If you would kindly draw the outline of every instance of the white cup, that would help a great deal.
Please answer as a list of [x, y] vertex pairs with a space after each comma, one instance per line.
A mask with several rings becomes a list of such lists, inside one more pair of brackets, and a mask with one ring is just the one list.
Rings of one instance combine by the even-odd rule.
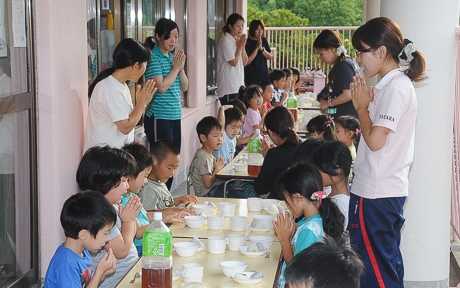
[[225, 216], [233, 216], [235, 211], [235, 204], [230, 202], [221, 202], [220, 205], [220, 209], [224, 217]]
[[227, 239], [228, 249], [231, 251], [238, 251], [238, 248], [245, 245], [246, 240], [244, 234], [228, 234]]
[[182, 274], [181, 274], [184, 280], [184, 282], [202, 282], [202, 280], [204, 269], [204, 265], [199, 263], [186, 263], [182, 265]]
[[247, 217], [243, 216], [231, 216], [230, 219], [230, 226], [232, 231], [245, 231], [247, 223]]
[[208, 252], [211, 254], [221, 254], [225, 252], [226, 248], [226, 244], [227, 240], [223, 237], [213, 236], [212, 237], [208, 237]]
[[252, 212], [257, 212], [262, 210], [262, 198], [251, 197], [247, 199], [247, 202], [248, 210]]
[[207, 216], [207, 221], [208, 229], [213, 230], [221, 230], [223, 226], [223, 224], [224, 216], [220, 214], [213, 214]]

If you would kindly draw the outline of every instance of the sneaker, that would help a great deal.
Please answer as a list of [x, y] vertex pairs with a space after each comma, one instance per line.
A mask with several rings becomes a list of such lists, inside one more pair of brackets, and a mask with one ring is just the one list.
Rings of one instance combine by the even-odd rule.
[[314, 78], [326, 78], [326, 76], [320, 68], [319, 70], [315, 71], [314, 76]]

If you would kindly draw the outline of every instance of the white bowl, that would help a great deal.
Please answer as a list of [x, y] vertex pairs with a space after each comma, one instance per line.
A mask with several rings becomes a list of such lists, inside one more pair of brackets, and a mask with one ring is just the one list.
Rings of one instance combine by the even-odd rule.
[[238, 249], [240, 253], [246, 256], [260, 256], [264, 255], [267, 251], [267, 249], [266, 249], [263, 251], [252, 252], [248, 251], [248, 246], [242, 246], [238, 248]]
[[206, 215], [210, 215], [211, 214], [213, 210], [213, 206], [209, 205], [193, 205], [192, 208], [195, 212], [196, 215], [203, 213]]
[[238, 163], [234, 163], [234, 169], [239, 172], [246, 172], [248, 168], [248, 164], [246, 163], [240, 163], [236, 162]]
[[245, 272], [242, 274], [246, 275], [248, 279], [242, 279], [236, 274], [242, 273], [240, 272], [238, 273], [236, 273], [232, 274], [232, 277], [235, 282], [242, 284], [256, 284], [260, 282], [264, 279], [264, 275], [262, 278], [253, 279], [249, 279], [252, 275], [256, 273], [257, 272]]
[[184, 257], [190, 257], [196, 254], [197, 251], [200, 245], [198, 243], [188, 242], [175, 242], [177, 243], [173, 243], [173, 245], [174, 249], [179, 256]]
[[255, 220], [264, 224], [265, 226], [265, 228], [273, 228], [273, 226], [274, 216], [266, 215], [254, 215], [253, 218], [253, 220]]
[[274, 204], [275, 206], [279, 206], [279, 205], [281, 201], [276, 199], [263, 199], [262, 204], [263, 208], [267, 208], [268, 209], [271, 204]]
[[252, 243], [256, 243], [258, 242], [262, 243], [265, 248], [269, 249], [272, 245], [274, 241], [274, 237], [268, 236], [250, 236], [249, 238], [251, 245]]
[[185, 216], [184, 218], [188, 227], [191, 228], [201, 228], [204, 224], [206, 220], [206, 217], [202, 216]]
[[220, 262], [220, 264], [223, 274], [228, 277], [231, 277], [234, 273], [241, 272], [245, 271], [248, 265], [248, 263], [241, 261], [222, 261], [224, 262]]

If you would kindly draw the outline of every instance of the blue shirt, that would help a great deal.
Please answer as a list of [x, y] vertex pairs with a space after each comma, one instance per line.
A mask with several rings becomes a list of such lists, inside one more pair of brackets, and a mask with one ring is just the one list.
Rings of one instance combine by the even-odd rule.
[[[180, 82], [180, 77], [178, 73], [172, 85], [163, 94], [156, 92], [152, 100], [149, 104], [146, 110], [146, 115], [151, 118], [153, 114], [155, 119], [176, 120], [181, 119], [182, 113]], [[156, 45], [152, 50], [151, 58], [148, 62], [145, 74], [145, 80], [158, 76], [162, 76], [164, 78], [172, 71], [174, 56], [170, 51], [166, 57]]]
[[79, 288], [86, 287], [91, 278], [90, 272], [91, 264], [91, 258], [88, 251], [84, 248], [82, 252], [83, 256], [77, 255], [75, 252], [61, 244], [57, 249], [52, 259], [51, 260], [47, 270], [44, 283], [44, 287], [48, 288], [59, 287]]
[[236, 146], [236, 138], [235, 136], [232, 140], [228, 135], [224, 130], [224, 141], [220, 148], [218, 150], [214, 150], [212, 154], [216, 157], [221, 156], [223, 156], [226, 165], [231, 162], [234, 157]]
[[[147, 211], [143, 208], [140, 209], [142, 210], [138, 213], [137, 218], [136, 218], [140, 225], [141, 226], [147, 225], [150, 223], [149, 219], [147, 215]], [[122, 207], [125, 207], [130, 197], [129, 195], [124, 194], [122, 195], [122, 199], [121, 201]], [[135, 238], [134, 241], [135, 246], [142, 246], [142, 238]], [[130, 195], [133, 196], [136, 194], [130, 191]]]

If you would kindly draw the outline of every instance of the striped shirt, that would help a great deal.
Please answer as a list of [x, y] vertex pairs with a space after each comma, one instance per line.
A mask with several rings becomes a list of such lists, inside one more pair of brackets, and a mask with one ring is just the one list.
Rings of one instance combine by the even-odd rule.
[[[154, 114], [155, 119], [176, 120], [181, 119], [182, 113], [181, 99], [180, 82], [180, 77], [178, 74], [172, 85], [168, 88], [164, 94], [156, 92], [146, 111], [146, 115], [151, 118]], [[152, 51], [151, 59], [149, 60], [145, 74], [145, 79], [150, 79], [157, 76], [161, 76], [164, 78], [172, 71], [174, 55], [168, 51], [168, 57], [165, 56], [157, 46], [155, 46]]]

